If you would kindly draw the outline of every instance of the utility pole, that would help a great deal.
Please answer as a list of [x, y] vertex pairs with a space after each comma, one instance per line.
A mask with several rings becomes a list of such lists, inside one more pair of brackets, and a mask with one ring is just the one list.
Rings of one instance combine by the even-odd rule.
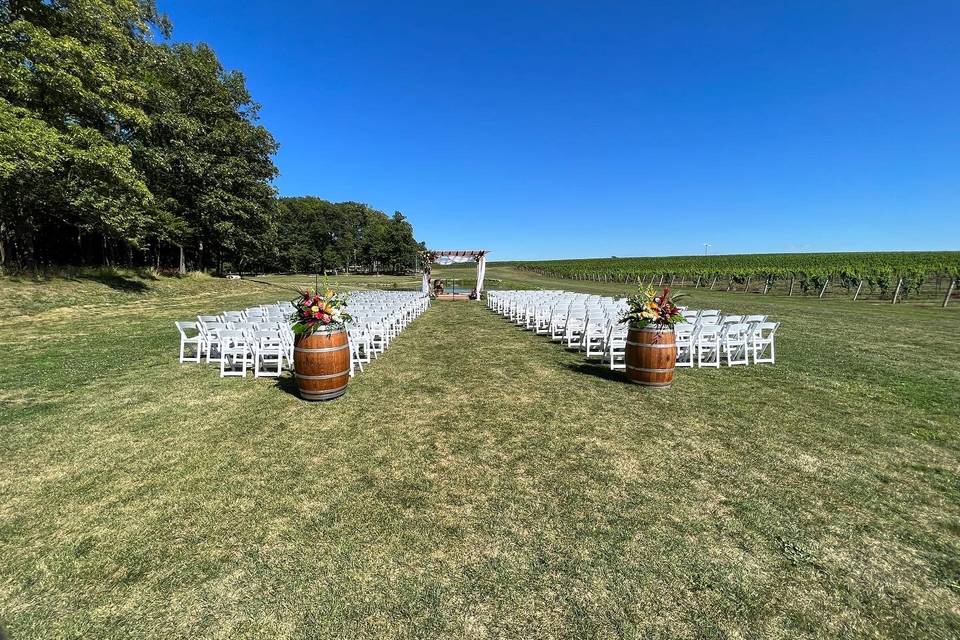
[[704, 254], [705, 256], [708, 255], [708, 250], [710, 246], [713, 246], [710, 244], [705, 242], [703, 243], [704, 249]]

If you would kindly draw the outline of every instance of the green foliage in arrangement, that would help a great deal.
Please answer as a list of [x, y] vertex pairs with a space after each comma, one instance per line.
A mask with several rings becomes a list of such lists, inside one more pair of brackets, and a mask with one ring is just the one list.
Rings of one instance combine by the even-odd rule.
[[862, 280], [870, 289], [884, 294], [893, 289], [902, 277], [904, 289], [919, 290], [925, 276], [932, 274], [955, 278], [960, 277], [960, 252], [941, 251], [937, 252], [884, 252], [764, 254], [583, 259], [519, 262], [508, 263], [516, 267], [555, 277], [577, 279], [597, 279], [624, 282], [664, 276], [668, 279], [679, 278], [698, 281], [706, 285], [717, 281], [741, 284], [751, 281], [771, 286], [778, 281], [793, 280], [800, 291], [820, 290], [828, 281], [840, 285], [857, 287]]

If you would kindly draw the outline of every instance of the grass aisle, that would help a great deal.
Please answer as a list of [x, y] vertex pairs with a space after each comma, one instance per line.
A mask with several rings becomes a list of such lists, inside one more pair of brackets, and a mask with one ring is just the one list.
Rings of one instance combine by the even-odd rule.
[[[417, 637], [525, 638], [743, 635], [768, 638], [843, 636], [948, 637], [960, 632], [960, 567], [957, 563], [960, 508], [955, 392], [939, 383], [957, 372], [943, 363], [894, 378], [885, 373], [890, 358], [874, 338], [889, 325], [883, 310], [861, 309], [861, 325], [808, 338], [835, 308], [783, 302], [778, 317], [788, 318], [776, 367], [682, 371], [672, 392], [649, 391], [623, 383], [545, 339], [520, 330], [474, 303], [436, 303], [334, 403], [313, 406], [294, 397], [290, 381], [219, 379], [213, 367], [176, 364], [172, 319], [278, 297], [275, 291], [229, 289], [196, 297], [112, 302], [106, 315], [101, 307], [7, 321], [0, 336], [17, 367], [0, 370], [0, 558], [0, 619], [14, 638], [85, 637]], [[943, 348], [936, 341], [911, 345], [918, 360], [932, 359]], [[941, 323], [932, 313], [923, 335], [936, 335]]]

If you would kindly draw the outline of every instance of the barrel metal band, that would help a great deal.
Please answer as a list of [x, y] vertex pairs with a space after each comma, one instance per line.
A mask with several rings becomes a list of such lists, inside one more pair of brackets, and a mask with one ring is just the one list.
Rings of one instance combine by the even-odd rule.
[[336, 378], [344, 376], [349, 374], [349, 368], [343, 371], [338, 373], [319, 375], [310, 375], [300, 374], [295, 372], [294, 374], [296, 378], [308, 380], [323, 380]]
[[301, 395], [306, 398], [318, 398], [327, 397], [343, 391], [347, 388], [347, 383], [341, 386], [336, 388], [325, 390], [315, 392], [300, 390]]
[[349, 344], [345, 344], [337, 347], [313, 348], [307, 348], [295, 347], [295, 352], [316, 353], [325, 353], [334, 352], [347, 349], [349, 348]]
[[642, 343], [627, 340], [626, 343], [627, 345], [658, 349], [666, 349], [675, 348], [676, 344], [664, 344]]
[[643, 372], [648, 373], [667, 373], [675, 370], [672, 368], [646, 368], [633, 366], [628, 364], [626, 368], [631, 370]]

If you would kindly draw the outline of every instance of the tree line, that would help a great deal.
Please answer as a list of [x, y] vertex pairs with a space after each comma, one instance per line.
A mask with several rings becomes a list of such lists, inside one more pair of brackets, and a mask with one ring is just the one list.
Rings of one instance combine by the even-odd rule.
[[278, 270], [302, 272], [363, 271], [400, 273], [417, 267], [425, 246], [415, 240], [412, 226], [401, 212], [395, 212], [391, 217], [366, 205], [354, 202], [332, 203], [315, 196], [282, 198], [278, 200], [278, 214], [276, 253], [274, 260]]
[[[386, 268], [401, 264], [413, 236], [408, 223], [355, 203], [332, 204], [316, 199], [277, 200], [271, 181], [278, 173], [272, 159], [279, 145], [258, 119], [259, 106], [248, 92], [242, 72], [225, 70], [210, 46], [170, 42], [172, 25], [151, 0], [0, 0], [0, 265], [6, 268], [40, 269], [56, 265], [122, 265], [177, 269], [264, 270], [350, 267]], [[287, 224], [307, 233], [297, 242]], [[384, 245], [394, 237], [405, 243], [401, 248]], [[321, 244], [306, 248], [302, 238]]]

